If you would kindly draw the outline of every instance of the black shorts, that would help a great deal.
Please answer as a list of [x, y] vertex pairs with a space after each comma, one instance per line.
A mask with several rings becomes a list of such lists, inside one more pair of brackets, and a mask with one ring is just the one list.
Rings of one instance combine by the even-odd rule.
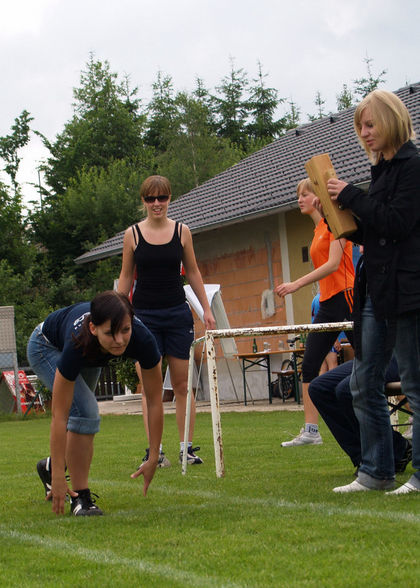
[[162, 356], [167, 355], [182, 359], [189, 359], [189, 354], [191, 345], [194, 339], [194, 323], [192, 314], [189, 306], [187, 302], [177, 306], [163, 309], [143, 310], [145, 309], [135, 309], [135, 313], [152, 333], [155, 337]]
[[[306, 340], [305, 351], [302, 363], [302, 382], [308, 383], [318, 376], [320, 368], [326, 356], [330, 351], [342, 329], [336, 331], [316, 332], [310, 332]], [[341, 291], [329, 299], [320, 303], [319, 309], [312, 323], [330, 323], [346, 321], [350, 321], [352, 313], [352, 297], [353, 291]], [[353, 343], [353, 334], [351, 330], [345, 334], [352, 345]]]

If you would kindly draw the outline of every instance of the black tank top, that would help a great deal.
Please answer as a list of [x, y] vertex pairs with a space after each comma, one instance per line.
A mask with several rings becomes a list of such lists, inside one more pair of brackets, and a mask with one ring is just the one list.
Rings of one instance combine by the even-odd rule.
[[135, 240], [138, 241], [134, 254], [137, 271], [137, 282], [133, 297], [133, 306], [138, 309], [153, 309], [168, 308], [182, 304], [186, 300], [181, 273], [181, 265], [183, 250], [181, 239], [182, 225], [175, 221], [175, 227], [172, 239], [167, 244], [156, 245], [148, 243], [143, 237], [137, 224], [132, 227]]

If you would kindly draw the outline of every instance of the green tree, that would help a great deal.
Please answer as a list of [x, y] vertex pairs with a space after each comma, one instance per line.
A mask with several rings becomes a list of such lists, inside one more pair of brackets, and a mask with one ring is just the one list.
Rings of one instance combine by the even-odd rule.
[[263, 74], [261, 62], [258, 62], [258, 78], [253, 80], [256, 85], [251, 87], [248, 105], [251, 121], [246, 128], [249, 136], [255, 140], [265, 143], [270, 142], [284, 132], [285, 123], [285, 119], [274, 119], [278, 106], [284, 102], [284, 99], [278, 97], [278, 92], [275, 88], [267, 88], [264, 81], [268, 74]]
[[383, 70], [375, 76], [372, 71], [372, 65], [373, 59], [366, 56], [363, 61], [365, 62], [367, 70], [367, 77], [364, 77], [354, 80], [354, 93], [362, 97], [362, 99], [368, 95], [372, 91], [378, 88], [380, 84], [382, 84], [387, 80], [383, 77], [387, 72], [387, 70]]
[[221, 85], [216, 87], [217, 95], [213, 96], [213, 102], [216, 115], [217, 132], [219, 136], [229, 140], [237, 146], [246, 150], [249, 141], [247, 135], [246, 126], [249, 113], [249, 104], [245, 94], [248, 89], [249, 84], [246, 72], [242, 69], [235, 69], [233, 59], [231, 59], [231, 69], [229, 74], [222, 79]]
[[174, 198], [189, 191], [240, 160], [245, 155], [227, 140], [216, 136], [212, 130], [211, 115], [205, 102], [185, 92], [181, 92], [176, 95], [177, 119], [173, 126], [178, 130], [169, 142], [165, 151], [157, 157], [158, 172], [170, 178]]
[[300, 110], [298, 106], [291, 100], [288, 102], [289, 108], [284, 117], [284, 125], [286, 131], [295, 128], [299, 125], [300, 119]]
[[153, 95], [151, 100], [147, 107], [148, 122], [146, 131], [144, 137], [145, 144], [154, 148], [156, 153], [161, 153], [165, 151], [172, 137], [177, 130], [177, 108], [172, 78], [159, 71], [156, 80], [152, 85], [153, 91]]
[[343, 111], [353, 106], [353, 95], [351, 91], [345, 83], [343, 85], [341, 92], [337, 96], [337, 107], [338, 111]]
[[15, 194], [18, 192], [18, 184], [16, 179], [21, 159], [18, 154], [19, 150], [29, 142], [29, 138], [30, 128], [29, 124], [33, 119], [25, 109], [15, 120], [15, 121], [11, 128], [12, 133], [4, 137], [0, 137], [0, 158], [4, 160], [5, 163], [4, 170], [10, 177]]
[[6, 260], [15, 271], [20, 272], [24, 272], [31, 258], [30, 251], [30, 247], [22, 217], [22, 206], [20, 192], [19, 188], [16, 183], [14, 195], [10, 195], [9, 190], [5, 185], [0, 182], [0, 259]]
[[138, 192], [142, 179], [151, 173], [152, 159], [146, 159], [131, 162], [120, 160], [111, 161], [107, 168], [94, 167], [82, 169], [71, 182], [65, 193], [55, 202], [50, 203], [48, 207], [38, 208], [31, 216], [31, 221], [34, 228], [35, 237], [46, 249], [49, 262], [49, 270], [54, 279], [58, 279], [68, 272], [75, 274], [74, 259], [101, 242], [121, 231], [139, 218], [139, 207], [140, 203]]
[[320, 91], [317, 91], [315, 97], [314, 103], [317, 109], [317, 114], [315, 115], [308, 115], [308, 119], [312, 122], [323, 118], [325, 115], [324, 109], [325, 101], [322, 97]]
[[111, 161], [139, 157], [143, 150], [143, 142], [142, 135], [146, 117], [139, 113], [139, 101], [136, 97], [137, 87], [131, 91], [128, 78], [119, 83], [117, 74], [110, 71], [110, 66], [108, 62], [95, 61], [92, 54], [85, 70], [81, 74], [81, 86], [73, 90], [75, 101], [73, 105], [74, 115], [52, 144], [46, 137], [39, 133], [51, 154], [43, 168], [46, 180], [52, 191], [51, 198], [55, 199], [56, 195], [63, 194], [71, 181], [83, 167], [107, 167]]

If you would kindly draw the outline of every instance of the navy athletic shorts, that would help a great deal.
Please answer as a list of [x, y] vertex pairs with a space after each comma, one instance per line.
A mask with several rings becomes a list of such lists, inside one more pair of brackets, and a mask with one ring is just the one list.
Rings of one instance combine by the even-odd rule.
[[145, 324], [155, 337], [162, 356], [167, 355], [182, 359], [189, 359], [190, 347], [194, 339], [194, 322], [190, 307], [187, 302], [177, 306], [168, 308], [147, 310], [141, 309], [135, 309], [136, 316]]

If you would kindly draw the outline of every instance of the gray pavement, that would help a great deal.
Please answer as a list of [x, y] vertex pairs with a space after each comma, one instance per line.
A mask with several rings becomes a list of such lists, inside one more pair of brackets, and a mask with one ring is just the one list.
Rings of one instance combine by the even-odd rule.
[[[268, 403], [268, 399], [248, 402], [246, 406], [243, 402], [231, 401], [220, 401], [220, 413], [231, 412], [243, 412], [256, 411], [260, 412], [277, 411], [303, 411], [303, 404], [298, 404], [294, 401], [289, 400], [284, 402], [277, 398], [273, 398], [272, 404]], [[141, 399], [141, 395], [132, 395], [130, 396], [114, 397], [114, 400], [104, 401], [99, 401], [99, 411], [101, 415], [112, 414], [142, 414]], [[210, 401], [196, 401], [196, 407], [197, 413], [202, 413], [211, 412], [211, 408]], [[164, 402], [164, 410], [165, 414], [174, 414], [176, 407], [175, 402]]]

